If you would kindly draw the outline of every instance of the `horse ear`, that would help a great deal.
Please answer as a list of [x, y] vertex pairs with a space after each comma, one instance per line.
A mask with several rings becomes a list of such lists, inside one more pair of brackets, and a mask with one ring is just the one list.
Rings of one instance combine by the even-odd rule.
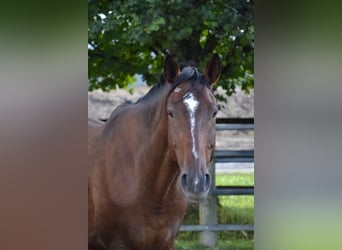
[[178, 65], [173, 59], [171, 55], [167, 55], [167, 56], [164, 63], [164, 76], [165, 80], [169, 83], [173, 83], [175, 79], [178, 75], [180, 72], [179, 66]]
[[204, 76], [209, 80], [209, 84], [211, 85], [215, 83], [219, 78], [221, 70], [221, 65], [219, 56], [215, 53], [211, 59], [210, 59], [206, 65], [204, 72]]

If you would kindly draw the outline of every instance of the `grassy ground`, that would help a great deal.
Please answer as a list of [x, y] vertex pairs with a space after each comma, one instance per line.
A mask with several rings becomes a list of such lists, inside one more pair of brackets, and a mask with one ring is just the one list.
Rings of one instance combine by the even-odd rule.
[[[179, 232], [176, 241], [176, 250], [188, 250], [193, 249], [200, 250], [204, 249], [219, 250], [223, 249], [238, 250], [236, 249], [246, 250], [253, 249], [254, 233], [245, 231], [234, 231], [230, 232], [217, 232], [217, 242], [215, 248], [203, 248], [199, 243], [199, 232]], [[254, 196], [219, 196], [218, 200], [217, 209], [218, 224], [254, 224]], [[254, 174], [233, 174], [231, 175], [216, 175], [216, 185], [254, 185]], [[198, 210], [198, 206], [192, 205], [189, 208], [185, 217], [184, 224], [199, 224]]]

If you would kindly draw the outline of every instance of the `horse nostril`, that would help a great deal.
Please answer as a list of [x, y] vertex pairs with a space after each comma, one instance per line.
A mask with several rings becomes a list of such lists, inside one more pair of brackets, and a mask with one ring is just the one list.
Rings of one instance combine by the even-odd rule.
[[205, 188], [206, 190], [209, 189], [209, 188], [211, 184], [211, 176], [209, 174], [205, 174]]
[[187, 185], [187, 175], [185, 174], [183, 174], [181, 179], [181, 183], [183, 187], [186, 187]]

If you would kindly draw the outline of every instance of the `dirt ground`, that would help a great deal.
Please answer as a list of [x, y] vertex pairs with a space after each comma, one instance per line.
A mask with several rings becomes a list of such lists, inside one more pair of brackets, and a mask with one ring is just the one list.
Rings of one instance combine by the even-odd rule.
[[[105, 92], [101, 90], [96, 90], [88, 93], [88, 117], [95, 119], [103, 119], [108, 118], [112, 111], [117, 106], [121, 103], [129, 100], [131, 101], [135, 101], [142, 96], [147, 93], [150, 87], [144, 86], [140, 86], [135, 88], [133, 94], [131, 94], [126, 90], [122, 89], [114, 90], [110, 92]], [[217, 103], [223, 105], [223, 109], [219, 111], [217, 117], [254, 117], [254, 93], [253, 91], [248, 95], [238, 89], [234, 95], [228, 97], [228, 103]], [[222, 89], [218, 89], [217, 93], [223, 93]]]

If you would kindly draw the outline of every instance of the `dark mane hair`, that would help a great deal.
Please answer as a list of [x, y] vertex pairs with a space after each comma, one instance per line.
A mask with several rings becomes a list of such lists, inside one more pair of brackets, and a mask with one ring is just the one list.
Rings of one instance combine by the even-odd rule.
[[[209, 84], [207, 80], [202, 73], [198, 71], [196, 67], [194, 62], [190, 61], [191, 62], [183, 63], [179, 64], [180, 69], [180, 73], [172, 84], [171, 88], [167, 95], [168, 97], [176, 87], [183, 82], [193, 80], [194, 84], [198, 83], [209, 88], [210, 88]], [[136, 103], [146, 100], [153, 96], [163, 87], [167, 84], [168, 84], [165, 79], [163, 74], [161, 74], [159, 82], [152, 87], [148, 93], [137, 100]]]

